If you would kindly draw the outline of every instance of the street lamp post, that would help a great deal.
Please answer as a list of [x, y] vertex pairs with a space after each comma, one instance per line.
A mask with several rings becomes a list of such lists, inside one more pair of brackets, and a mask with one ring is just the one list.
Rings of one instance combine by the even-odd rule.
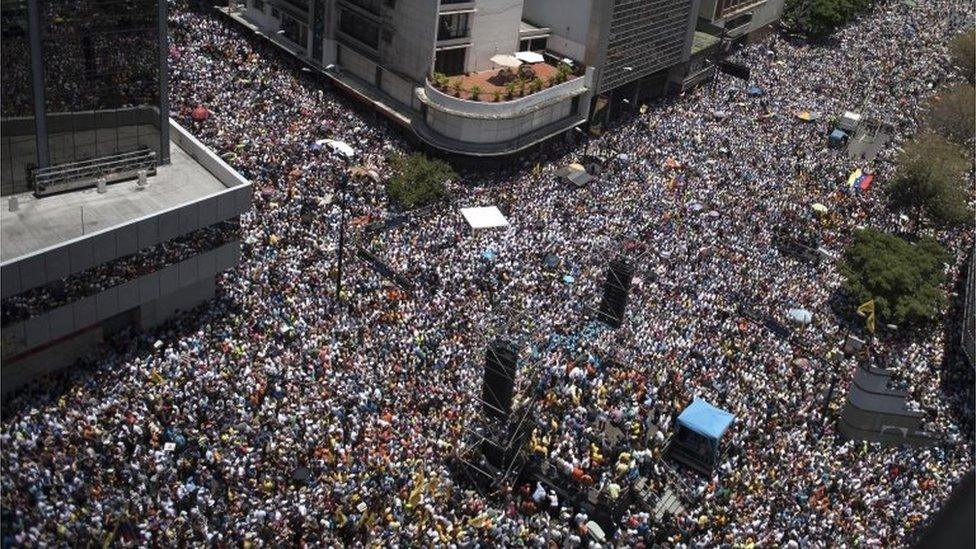
[[713, 58], [713, 75], [711, 85], [711, 94], [713, 98], [716, 92], [719, 72], [719, 65], [723, 57], [723, 55], [727, 46], [727, 29], [723, 27], [720, 34], [719, 43]]
[[348, 161], [346, 161], [346, 169], [342, 170], [339, 178], [336, 182], [336, 197], [339, 202], [340, 213], [339, 234], [335, 298], [338, 302], [340, 298], [342, 286], [342, 275], [344, 251], [346, 214], [345, 191], [348, 180]]
[[[613, 99], [615, 94], [616, 88], [612, 88], [610, 91], [607, 113], [607, 122], [612, 121], [613, 117]], [[628, 73], [634, 71], [633, 67], [629, 66], [624, 66], [621, 70]]]
[[586, 141], [586, 137], [584, 131], [578, 126], [574, 127], [574, 131], [580, 134], [581, 138], [585, 140], [583, 155], [586, 156], [589, 152], [589, 141]]

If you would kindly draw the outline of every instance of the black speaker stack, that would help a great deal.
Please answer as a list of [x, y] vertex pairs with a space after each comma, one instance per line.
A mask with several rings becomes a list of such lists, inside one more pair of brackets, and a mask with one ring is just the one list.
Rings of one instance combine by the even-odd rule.
[[496, 340], [490, 344], [486, 352], [485, 367], [482, 394], [483, 407], [485, 419], [506, 421], [511, 411], [516, 373], [517, 356], [516, 349], [511, 343], [501, 340]]
[[635, 269], [626, 259], [619, 257], [610, 263], [604, 288], [603, 296], [599, 308], [599, 320], [614, 328], [618, 328], [622, 325], [627, 301]]

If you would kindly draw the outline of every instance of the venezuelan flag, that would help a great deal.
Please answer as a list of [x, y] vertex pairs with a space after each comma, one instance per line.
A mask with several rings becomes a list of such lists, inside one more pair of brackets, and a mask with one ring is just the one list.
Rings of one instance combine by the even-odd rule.
[[864, 174], [858, 178], [857, 187], [862, 191], [867, 190], [870, 186], [873, 180], [874, 176], [873, 174]]

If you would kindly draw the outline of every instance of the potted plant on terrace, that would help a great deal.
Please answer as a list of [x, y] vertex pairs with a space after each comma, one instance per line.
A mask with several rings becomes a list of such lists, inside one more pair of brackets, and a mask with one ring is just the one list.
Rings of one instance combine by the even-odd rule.
[[510, 100], [514, 98], [515, 93], [516, 89], [516, 84], [513, 80], [505, 84], [506, 93], [506, 97]]
[[435, 86], [442, 91], [447, 91], [449, 87], [449, 81], [448, 77], [444, 74], [439, 72], [435, 72], [433, 76], [433, 81]]

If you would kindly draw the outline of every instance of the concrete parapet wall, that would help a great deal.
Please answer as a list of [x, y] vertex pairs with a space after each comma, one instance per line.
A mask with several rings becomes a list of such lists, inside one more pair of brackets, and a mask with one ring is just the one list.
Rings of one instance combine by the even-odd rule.
[[550, 104], [568, 100], [575, 96], [584, 94], [592, 81], [594, 70], [590, 66], [585, 75], [518, 99], [497, 102], [475, 101], [454, 97], [439, 90], [427, 81], [424, 90], [424, 96], [429, 107], [444, 111], [457, 116], [487, 119], [505, 119], [516, 118], [534, 110], [546, 107]]
[[126, 311], [172, 294], [206, 279], [212, 280], [218, 273], [234, 267], [241, 257], [240, 241], [234, 241], [167, 267], [94, 294], [20, 322], [3, 327], [2, 359], [16, 361], [18, 356], [51, 342], [88, 328]]

